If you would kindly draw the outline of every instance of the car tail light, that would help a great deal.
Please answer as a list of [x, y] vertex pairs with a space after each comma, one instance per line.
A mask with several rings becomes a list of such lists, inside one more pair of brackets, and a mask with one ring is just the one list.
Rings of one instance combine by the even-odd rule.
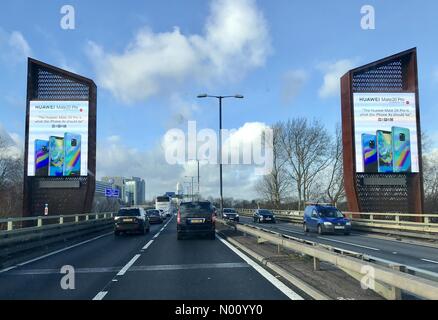
[[180, 224], [181, 222], [181, 214], [180, 210], [178, 210], [177, 219], [177, 224]]

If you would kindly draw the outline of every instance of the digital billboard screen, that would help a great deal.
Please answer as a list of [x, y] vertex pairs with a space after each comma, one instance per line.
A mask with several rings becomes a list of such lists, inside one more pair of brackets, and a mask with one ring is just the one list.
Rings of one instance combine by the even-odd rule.
[[88, 168], [88, 130], [89, 108], [88, 101], [30, 101], [29, 114], [28, 159], [28, 176], [53, 177], [87, 176]]
[[418, 144], [416, 108], [416, 98], [415, 93], [353, 93], [354, 107], [356, 172], [361, 173], [419, 173]]

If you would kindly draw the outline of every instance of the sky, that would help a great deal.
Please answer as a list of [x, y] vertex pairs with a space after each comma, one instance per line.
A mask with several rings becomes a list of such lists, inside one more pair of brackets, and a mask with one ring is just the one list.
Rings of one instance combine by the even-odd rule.
[[[244, 144], [252, 142], [262, 129], [280, 120], [296, 117], [317, 118], [332, 132], [341, 120], [339, 78], [350, 69], [414, 47], [418, 49], [419, 83], [422, 127], [433, 141], [438, 141], [437, 117], [438, 45], [434, 39], [438, 29], [438, 2], [431, 0], [417, 1], [405, 0], [365, 1], [361, 0], [305, 1], [275, 0], [165, 0], [161, 1], [119, 0], [109, 1], [97, 0], [55, 1], [3, 0], [0, 15], [0, 134], [6, 136], [22, 153], [25, 125], [27, 56], [94, 79], [98, 87], [97, 151], [97, 179], [106, 176], [138, 176], [146, 179], [147, 199], [175, 189], [177, 182], [189, 181], [186, 177], [197, 174], [194, 161], [183, 165], [168, 165], [164, 159], [163, 140], [167, 131], [177, 127], [187, 132], [187, 120], [196, 121], [198, 129], [209, 128], [218, 130], [218, 108], [216, 99], [196, 99], [197, 93], [207, 93], [216, 95], [241, 94], [246, 98], [224, 100], [223, 115], [224, 128], [237, 130], [233, 138]], [[225, 166], [224, 179], [225, 196], [250, 199], [256, 197], [254, 166]], [[201, 164], [201, 192], [206, 195], [218, 196], [218, 165]], [[372, 5], [375, 10], [375, 30], [361, 29], [362, 5]], [[75, 9], [75, 29], [64, 30], [60, 23], [64, 16], [60, 9], [67, 4]]]

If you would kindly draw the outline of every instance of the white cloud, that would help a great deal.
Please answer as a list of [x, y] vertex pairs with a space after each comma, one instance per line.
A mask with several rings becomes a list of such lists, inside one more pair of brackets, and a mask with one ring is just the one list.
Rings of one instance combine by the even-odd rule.
[[1, 59], [8, 62], [13, 64], [22, 62], [29, 57], [33, 53], [27, 41], [21, 32], [17, 31], [7, 32], [0, 28], [0, 55]]
[[283, 75], [281, 93], [283, 102], [286, 104], [290, 104], [293, 100], [300, 92], [303, 87], [307, 81], [309, 77], [308, 73], [303, 70], [290, 70]]
[[99, 84], [112, 92], [114, 96], [123, 101], [129, 103], [142, 100], [157, 94], [171, 91], [189, 81], [194, 81], [200, 84], [208, 85], [214, 82], [236, 81], [244, 76], [249, 70], [262, 66], [271, 50], [267, 25], [263, 15], [257, 7], [254, 0], [214, 0], [211, 5], [211, 11], [205, 25], [203, 35], [183, 35], [178, 27], [168, 32], [154, 33], [150, 28], [144, 28], [138, 31], [134, 40], [128, 45], [123, 53], [107, 53], [100, 45], [90, 41], [87, 48], [90, 57], [95, 64]]
[[325, 63], [320, 65], [319, 68], [324, 74], [323, 84], [319, 90], [319, 96], [322, 98], [327, 98], [333, 96], [340, 95], [340, 78], [348, 71], [354, 67], [354, 60], [344, 59], [331, 63]]
[[[146, 179], [147, 198], [151, 198], [167, 191], [174, 191], [178, 182], [182, 183], [189, 180], [185, 176], [197, 176], [197, 163], [189, 160], [185, 165], [170, 165], [165, 161], [164, 148], [161, 144], [149, 150], [140, 150], [126, 146], [121, 138], [111, 137], [98, 146], [97, 155], [97, 173], [98, 178], [105, 176], [137, 176]], [[224, 165], [223, 175], [225, 196], [230, 197], [251, 199], [256, 197], [254, 186], [259, 177], [255, 175], [255, 165]], [[219, 193], [219, 168], [217, 164], [211, 164], [201, 161], [200, 168], [201, 192], [204, 197], [212, 196], [217, 197]], [[254, 142], [267, 126], [262, 123], [246, 123], [232, 134], [224, 143], [224, 147], [228, 145], [236, 146], [237, 145], [246, 146]]]

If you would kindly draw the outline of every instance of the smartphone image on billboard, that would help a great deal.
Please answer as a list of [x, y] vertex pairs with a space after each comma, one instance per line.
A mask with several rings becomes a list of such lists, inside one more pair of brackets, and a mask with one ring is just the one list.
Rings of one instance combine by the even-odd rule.
[[81, 166], [81, 135], [72, 133], [65, 133], [64, 138], [64, 155], [65, 153], [64, 169], [63, 176], [80, 176]]
[[364, 171], [366, 173], [377, 173], [378, 169], [377, 158], [377, 150], [376, 135], [366, 134], [362, 134], [362, 151]]
[[45, 140], [37, 140], [39, 139], [35, 140], [35, 151], [34, 155], [35, 167], [35, 176], [48, 176], [49, 162], [49, 141]]
[[388, 131], [378, 130], [376, 136], [377, 134], [377, 144], [378, 166], [378, 173], [393, 173], [393, 161], [392, 138], [392, 132]]
[[49, 176], [63, 176], [64, 160], [64, 137], [59, 137], [51, 136], [49, 140]]
[[392, 130], [393, 155], [394, 168], [394, 172], [403, 173], [411, 172], [412, 168], [411, 151], [410, 129], [398, 127], [393, 127]]

